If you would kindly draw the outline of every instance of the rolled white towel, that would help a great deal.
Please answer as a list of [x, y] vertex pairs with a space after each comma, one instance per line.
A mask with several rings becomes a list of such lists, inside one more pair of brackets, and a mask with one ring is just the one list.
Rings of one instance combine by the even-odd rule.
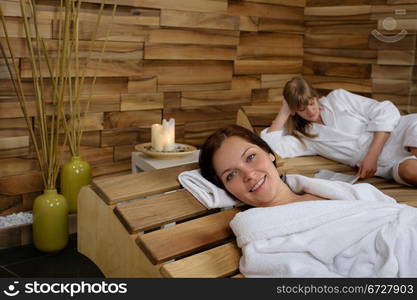
[[209, 208], [223, 208], [232, 206], [236, 205], [238, 201], [230, 196], [226, 191], [218, 187], [204, 178], [201, 174], [200, 169], [189, 171], [185, 171], [179, 174], [178, 179], [182, 186], [186, 189], [206, 207]]

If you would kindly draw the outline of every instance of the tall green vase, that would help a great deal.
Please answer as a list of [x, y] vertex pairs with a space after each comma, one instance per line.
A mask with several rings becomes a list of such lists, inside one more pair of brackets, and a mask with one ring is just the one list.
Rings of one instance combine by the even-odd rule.
[[86, 185], [90, 185], [92, 176], [91, 173], [91, 168], [88, 162], [85, 161], [78, 156], [73, 156], [70, 160], [64, 164], [61, 170], [61, 192], [63, 196], [67, 199], [69, 206], [69, 213], [77, 212], [77, 200], [78, 194], [81, 188]]
[[66, 200], [62, 195], [58, 194], [56, 189], [46, 189], [44, 193], [35, 199], [33, 207], [33, 241], [36, 248], [41, 251], [48, 252], [55, 252], [64, 249], [68, 242], [68, 205]]

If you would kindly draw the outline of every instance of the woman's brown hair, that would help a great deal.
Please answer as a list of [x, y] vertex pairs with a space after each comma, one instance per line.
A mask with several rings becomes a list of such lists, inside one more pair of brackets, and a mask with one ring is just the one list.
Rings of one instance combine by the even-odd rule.
[[[213, 165], [213, 157], [215, 153], [220, 147], [224, 140], [230, 137], [235, 136], [239, 137], [245, 140], [250, 143], [257, 145], [267, 153], [272, 153], [270, 154], [275, 155], [273, 151], [265, 141], [261, 138], [249, 130], [243, 127], [236, 125], [229, 125], [217, 130], [216, 132], [209, 136], [201, 148], [199, 158], [199, 164], [202, 175], [204, 178], [213, 183], [219, 187], [225, 189], [225, 188], [221, 180], [217, 175]], [[276, 166], [276, 161], [273, 161], [274, 165]]]
[[[293, 112], [303, 107], [307, 106], [312, 98], [319, 98], [319, 93], [305, 80], [301, 77], [294, 77], [285, 84], [283, 91], [283, 95], [288, 104], [289, 108]], [[302, 141], [302, 136], [313, 138], [318, 135], [311, 134], [307, 132], [308, 128], [311, 126], [311, 122], [301, 118], [298, 114], [294, 114], [289, 117], [287, 123], [287, 128], [289, 134], [294, 136]]]

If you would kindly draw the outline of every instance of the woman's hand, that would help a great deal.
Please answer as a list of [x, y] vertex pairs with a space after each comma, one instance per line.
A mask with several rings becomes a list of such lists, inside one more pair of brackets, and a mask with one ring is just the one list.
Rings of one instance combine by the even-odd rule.
[[291, 112], [287, 102], [284, 99], [282, 102], [282, 105], [279, 112], [276, 117], [272, 122], [269, 128], [268, 127], [268, 132], [282, 130], [289, 117]]
[[359, 166], [359, 169], [356, 175], [357, 177], [364, 178], [368, 178], [373, 177], [377, 170], [377, 166], [378, 156], [368, 152], [364, 159], [362, 161]]

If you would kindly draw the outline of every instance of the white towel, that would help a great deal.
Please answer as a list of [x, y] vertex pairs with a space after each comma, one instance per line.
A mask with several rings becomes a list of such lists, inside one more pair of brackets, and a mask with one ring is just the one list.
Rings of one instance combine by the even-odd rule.
[[397, 204], [395, 200], [368, 184], [359, 184], [351, 185], [347, 183], [289, 175], [288, 183], [294, 191], [311, 193], [333, 200], [307, 201], [265, 208], [253, 208], [237, 214], [231, 222], [230, 225], [237, 238], [238, 246], [242, 248], [242, 257], [240, 261], [240, 271], [247, 277], [417, 277], [417, 209], [403, 204]]
[[200, 169], [195, 170], [182, 172], [178, 177], [178, 179], [182, 186], [186, 189], [206, 207], [209, 208], [223, 208], [233, 206], [239, 202], [233, 198], [222, 189], [218, 187], [204, 178], [201, 174]]

